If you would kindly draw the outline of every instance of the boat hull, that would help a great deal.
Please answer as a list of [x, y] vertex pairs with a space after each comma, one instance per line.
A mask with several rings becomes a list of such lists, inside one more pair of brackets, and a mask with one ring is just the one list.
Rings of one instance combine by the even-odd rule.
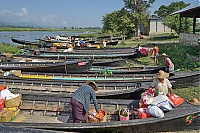
[[28, 62], [30, 63], [22, 62], [18, 62], [12, 63], [14, 62], [5, 63], [1, 63], [0, 68], [1, 69], [5, 71], [12, 70], [20, 70], [24, 72], [40, 72], [55, 73], [53, 72], [60, 73], [83, 73], [89, 71], [90, 67], [91, 68], [93, 61], [94, 60], [76, 60], [76, 61], [58, 62]]

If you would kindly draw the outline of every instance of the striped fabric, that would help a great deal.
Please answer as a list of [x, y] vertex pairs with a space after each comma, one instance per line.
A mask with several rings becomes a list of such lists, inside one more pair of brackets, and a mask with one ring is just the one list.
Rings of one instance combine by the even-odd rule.
[[82, 103], [86, 112], [89, 112], [90, 98], [92, 98], [95, 108], [99, 114], [99, 112], [100, 112], [96, 98], [96, 95], [94, 89], [90, 86], [85, 84], [83, 85], [76, 90], [71, 96], [72, 96], [72, 98], [81, 103]]

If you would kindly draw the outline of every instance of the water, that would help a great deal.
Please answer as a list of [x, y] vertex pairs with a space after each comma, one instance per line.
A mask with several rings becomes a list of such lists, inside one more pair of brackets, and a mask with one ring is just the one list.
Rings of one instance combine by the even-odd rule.
[[52, 32], [36, 31], [31, 32], [25, 31], [20, 31], [22, 32], [16, 31], [17, 32], [13, 31], [15, 32], [0, 32], [0, 43], [2, 43], [3, 42], [12, 44], [16, 45], [16, 43], [12, 42], [11, 38], [16, 38], [21, 40], [34, 41], [39, 41], [35, 39], [43, 39], [46, 37], [44, 36], [51, 35], [49, 36], [63, 35], [67, 36], [80, 34], [82, 33], [76, 32], [71, 32], [63, 31], [59, 32], [59, 31]]

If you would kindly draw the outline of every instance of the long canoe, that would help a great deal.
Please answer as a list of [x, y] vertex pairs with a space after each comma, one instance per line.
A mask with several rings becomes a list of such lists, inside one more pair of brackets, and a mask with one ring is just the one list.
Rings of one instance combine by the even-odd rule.
[[124, 59], [113, 59], [111, 60], [94, 60], [92, 66], [99, 66], [114, 67], [122, 67], [126, 64], [126, 60]]
[[163, 70], [166, 68], [163, 66], [149, 66], [133, 67], [111, 67], [97, 66], [93, 66], [92, 68], [91, 66], [89, 73], [103, 73], [105, 71], [111, 72], [113, 74], [153, 74], [158, 73], [159, 70]]
[[38, 43], [40, 42], [35, 42], [24, 40], [17, 39], [15, 38], [11, 38], [11, 40], [15, 43], [26, 45], [31, 45], [35, 46], [42, 47], [42, 44]]
[[[54, 82], [59, 82], [63, 84], [64, 83], [67, 81], [68, 84], [71, 85], [84, 83], [87, 80], [94, 80], [99, 84], [109, 85], [109, 84], [113, 85], [114, 84], [120, 84], [118, 83], [126, 84], [142, 82], [152, 82], [154, 78], [155, 74], [154, 75], [150, 74], [135, 74], [131, 75], [127, 74], [123, 75], [114, 75], [116, 74], [110, 75], [102, 75], [96, 74], [98, 75], [88, 74], [77, 74], [69, 75], [71, 74], [47, 73], [21, 73], [23, 74], [19, 76], [21, 77], [9, 77], [11, 76], [5, 77], [1, 76], [0, 78], [3, 82], [4, 79], [5, 81], [9, 79], [16, 80], [20, 80], [24, 81], [24, 80], [45, 82], [48, 81], [49, 83]], [[174, 84], [177, 88], [180, 87], [195, 86], [199, 84], [200, 80], [199, 75], [200, 77], [200, 72], [198, 71], [194, 71], [192, 72], [178, 72], [168, 78], [172, 83], [174, 87]]]
[[[71, 80], [73, 81], [69, 81], [63, 80], [64, 81], [58, 80], [52, 80], [32, 79], [28, 79], [13, 77], [1, 77], [0, 82], [2, 84], [7, 84], [12, 91], [13, 92], [19, 92], [33, 94], [31, 93], [36, 93], [38, 94], [43, 93], [50, 94], [50, 93], [54, 95], [61, 94], [68, 96], [74, 92], [77, 88], [85, 82], [85, 80], [73, 82], [75, 81]], [[103, 81], [101, 82], [97, 80], [96, 81], [99, 87], [99, 91], [97, 92], [97, 96], [101, 98], [118, 98], [135, 99], [139, 99], [142, 92], [149, 87], [152, 82], [153, 78], [153, 76], [151, 77], [147, 75], [142, 78], [142, 75], [138, 75], [138, 79], [131, 82], [124, 81]], [[199, 85], [199, 72], [191, 72], [189, 73], [178, 73], [174, 76], [169, 77], [169, 79], [172, 83], [174, 89], [182, 87], [197, 86]], [[79, 73], [80, 77], [82, 76]], [[89, 78], [86, 80], [90, 80]], [[135, 78], [137, 77], [136, 75]]]
[[127, 52], [127, 53], [111, 54], [71, 54], [67, 53], [63, 54], [49, 54], [37, 55], [21, 54], [16, 54], [13, 56], [17, 57], [30, 58], [44, 58], [59, 59], [98, 59], [113, 58], [130, 58], [135, 57], [135, 54], [132, 52]]
[[[74, 51], [70, 52], [65, 52], [63, 51], [67, 49], [57, 49], [56, 51], [52, 51], [48, 48], [40, 48], [42, 49], [38, 49], [38, 54], [61, 54], [59, 55], [64, 54], [87, 54], [85, 53], [90, 54], [106, 54], [104, 53], [109, 54], [118, 54], [130, 52], [134, 52], [134, 51], [133, 47], [131, 50], [131, 48], [127, 49], [113, 49], [109, 50], [111, 49], [105, 50], [107, 49], [103, 50], [79, 50], [81, 49], [77, 50], [75, 49]], [[25, 49], [27, 50], [32, 54], [34, 53], [35, 49]]]
[[86, 60], [78, 60], [62, 62], [12, 62], [0, 63], [0, 69], [5, 70], [3, 71], [14, 70], [20, 70], [26, 72], [47, 72], [69, 73], [81, 73], [89, 71], [90, 67], [91, 68], [93, 61], [94, 60], [88, 59]]
[[[126, 59], [94, 59], [92, 65], [93, 66], [97, 66], [112, 67], [123, 67], [126, 63]], [[13, 62], [20, 62], [21, 59], [21, 62], [27, 62], [28, 59], [30, 62], [60, 62], [71, 61], [75, 59], [63, 60], [52, 60], [44, 59], [46, 60], [42, 59], [37, 59], [27, 58], [29, 59], [24, 58], [22, 59], [18, 58], [14, 58], [10, 61]]]
[[[100, 133], [101, 132], [121, 132], [125, 133], [144, 132], [160, 132], [186, 130], [195, 130], [199, 129], [199, 118], [198, 116], [200, 112], [199, 106], [192, 105], [185, 102], [181, 105], [166, 113], [163, 119], [159, 118], [152, 117], [144, 119], [138, 119], [137, 111], [138, 105], [138, 100], [111, 99], [107, 100], [108, 99], [97, 99], [100, 107], [102, 109], [106, 112], [106, 122], [90, 123], [72, 123], [71, 111], [70, 98], [60, 97], [52, 97], [35, 95], [29, 96], [23, 96], [23, 101], [20, 107], [21, 110], [19, 115], [11, 122], [2, 122], [0, 126], [5, 126], [9, 128], [20, 127], [32, 129], [47, 130], [53, 132], [53, 131], [70, 132], [85, 132], [89, 133], [94, 132]], [[130, 115], [129, 120], [125, 121], [119, 121], [119, 116], [118, 112], [121, 107], [130, 109]], [[192, 120], [192, 124], [186, 125], [185, 119], [190, 116], [196, 116], [197, 118]], [[90, 109], [95, 108], [91, 103]], [[166, 126], [159, 126], [164, 125]]]

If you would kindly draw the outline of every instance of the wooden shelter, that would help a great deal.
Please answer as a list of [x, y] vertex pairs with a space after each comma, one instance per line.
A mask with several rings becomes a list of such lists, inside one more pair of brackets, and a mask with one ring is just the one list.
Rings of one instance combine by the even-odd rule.
[[182, 31], [182, 27], [181, 24], [182, 18], [193, 18], [193, 33], [184, 33], [180, 32], [179, 39], [180, 39], [180, 43], [194, 44], [198, 44], [198, 41], [200, 41], [200, 34], [196, 34], [195, 29], [196, 31], [196, 24], [197, 18], [200, 18], [200, 2], [193, 4], [187, 7], [175, 12], [169, 15], [181, 14], [180, 15], [180, 31]]

